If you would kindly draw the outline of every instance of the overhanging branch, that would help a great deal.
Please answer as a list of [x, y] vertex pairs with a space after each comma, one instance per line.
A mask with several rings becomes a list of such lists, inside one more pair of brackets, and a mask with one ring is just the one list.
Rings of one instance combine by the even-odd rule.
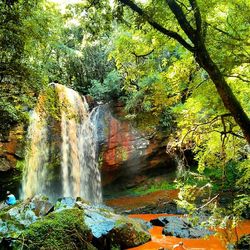
[[196, 25], [196, 31], [198, 35], [200, 35], [202, 26], [202, 21], [200, 11], [198, 6], [196, 0], [189, 0], [189, 2], [194, 12], [194, 14]]
[[175, 16], [179, 24], [183, 30], [192, 42], [195, 43], [195, 31], [194, 29], [188, 21], [185, 14], [184, 13], [182, 9], [177, 3], [175, 0], [166, 0], [167, 3], [172, 12]]
[[173, 31], [167, 29], [160, 24], [155, 21], [142, 9], [132, 1], [130, 0], [120, 0], [118, 1], [127, 6], [132, 10], [144, 18], [144, 20], [148, 22], [150, 25], [161, 33], [169, 37], [174, 39], [187, 49], [192, 52], [194, 52], [194, 48], [187, 42], [177, 33]]

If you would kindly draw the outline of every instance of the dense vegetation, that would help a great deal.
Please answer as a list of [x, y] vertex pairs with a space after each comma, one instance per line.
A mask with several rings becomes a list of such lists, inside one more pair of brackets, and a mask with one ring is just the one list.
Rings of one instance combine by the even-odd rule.
[[[75, 4], [68, 5], [62, 10], [54, 3], [48, 1], [0, 0], [0, 61], [0, 93], [1, 131], [14, 124], [27, 121], [28, 112], [34, 104], [40, 91], [52, 81], [58, 81], [83, 93], [92, 95], [96, 100], [106, 102], [118, 99], [124, 103], [128, 119], [150, 136], [160, 136], [166, 139], [167, 150], [171, 152], [177, 149], [183, 153], [187, 150], [192, 150], [198, 163], [199, 176], [204, 182], [213, 185], [216, 179], [215, 197], [221, 191], [231, 191], [235, 198], [224, 213], [240, 215], [250, 205], [249, 191], [250, 165], [250, 89], [249, 85], [250, 67], [249, 57], [250, 49], [249, 33], [250, 29], [250, 3], [246, 0], [203, 1], [199, 0], [161, 0], [135, 1], [129, 0], [105, 1], [80, 1]], [[194, 199], [189, 195], [198, 194], [189, 190], [195, 186], [196, 181], [190, 182], [191, 178], [187, 171], [183, 179], [187, 181], [187, 189], [183, 189], [181, 202], [184, 206], [194, 208], [190, 205]]]

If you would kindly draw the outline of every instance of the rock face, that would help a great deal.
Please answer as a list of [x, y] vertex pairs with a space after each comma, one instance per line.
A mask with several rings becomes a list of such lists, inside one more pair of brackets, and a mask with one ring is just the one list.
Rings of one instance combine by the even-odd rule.
[[17, 160], [25, 158], [24, 157], [24, 139], [23, 141], [24, 135], [24, 131], [22, 125], [14, 127], [7, 135], [2, 135], [0, 130], [0, 171], [7, 171], [11, 169], [15, 168]]
[[169, 236], [174, 236], [180, 238], [202, 238], [209, 235], [213, 234], [213, 232], [206, 229], [199, 224], [194, 226], [187, 218], [183, 218], [175, 216], [170, 216], [166, 217], [160, 217], [156, 219], [150, 221], [153, 225], [158, 226], [164, 227], [163, 232], [164, 235]]
[[8, 248], [11, 244], [16, 249], [69, 249], [92, 249], [109, 250], [115, 247], [119, 249], [123, 249], [140, 245], [150, 240], [150, 234], [146, 231], [147, 227], [143, 222], [120, 215], [114, 213], [112, 209], [108, 207], [100, 205], [92, 205], [80, 199], [68, 198], [64, 198], [60, 200], [54, 205], [49, 202], [46, 197], [37, 196], [30, 200], [20, 202], [14, 206], [9, 206], [0, 210], [0, 249]]
[[[114, 104], [107, 104], [96, 107], [92, 112], [92, 120], [96, 127], [96, 138], [98, 142], [98, 154], [102, 178], [102, 185], [107, 188], [117, 186], [124, 188], [135, 186], [145, 179], [148, 175], [155, 171], [156, 172], [160, 169], [165, 172], [176, 169], [176, 160], [166, 153], [166, 146], [159, 141], [146, 138], [143, 134], [133, 128], [130, 121], [124, 119], [123, 107], [118, 103]], [[0, 186], [2, 190], [0, 190], [0, 200], [5, 198], [4, 195], [6, 190], [10, 190], [17, 195], [18, 193], [20, 178], [20, 173], [18, 164], [24, 164], [24, 155], [25, 147], [24, 142], [25, 134], [24, 130], [21, 126], [17, 126], [8, 133], [4, 135], [0, 134]], [[50, 157], [49, 161], [52, 169], [51, 175], [53, 178], [53, 186], [58, 185], [57, 189], [61, 188], [58, 183], [60, 183], [58, 179], [60, 167], [60, 157], [61, 151], [60, 144], [61, 140], [60, 122], [50, 119], [49, 122], [49, 139], [48, 143], [50, 146]]]
[[99, 147], [99, 160], [101, 164], [102, 180], [104, 186], [114, 182], [121, 182], [125, 185], [130, 185], [129, 183], [134, 180], [138, 173], [144, 173], [150, 169], [156, 169], [162, 167], [166, 169], [172, 169], [176, 167], [175, 159], [171, 158], [166, 152], [166, 147], [158, 141], [153, 141], [148, 139], [141, 133], [133, 128], [130, 121], [124, 120], [123, 107], [118, 104], [102, 105], [96, 108], [96, 109], [93, 113], [92, 119], [97, 129], [97, 136]]
[[21, 177], [21, 169], [23, 164], [25, 152], [24, 153], [25, 145], [25, 132], [23, 126], [19, 125], [14, 127], [10, 130], [0, 131], [0, 200], [5, 199], [6, 190], [10, 190], [17, 195], [19, 187]]

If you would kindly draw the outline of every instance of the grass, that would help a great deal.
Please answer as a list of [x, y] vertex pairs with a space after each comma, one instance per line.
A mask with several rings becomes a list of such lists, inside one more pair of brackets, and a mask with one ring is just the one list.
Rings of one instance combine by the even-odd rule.
[[171, 183], [168, 181], [164, 179], [161, 179], [157, 178], [155, 179], [150, 179], [146, 182], [137, 187], [133, 188], [128, 190], [128, 194], [134, 195], [138, 195], [139, 196], [149, 194], [157, 191], [166, 190], [172, 190], [176, 189], [176, 184], [172, 182]]

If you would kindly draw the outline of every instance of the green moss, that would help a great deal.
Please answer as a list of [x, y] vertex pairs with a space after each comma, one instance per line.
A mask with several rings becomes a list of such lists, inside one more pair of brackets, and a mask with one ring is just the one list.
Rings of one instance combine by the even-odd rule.
[[63, 249], [95, 249], [89, 242], [91, 241], [90, 230], [84, 223], [83, 215], [83, 211], [78, 209], [67, 209], [60, 212], [52, 213], [38, 221], [34, 223], [26, 230], [24, 232], [21, 238], [23, 238], [23, 242], [16, 243], [15, 249], [20, 249], [21, 243], [25, 250], [26, 249], [35, 249], [33, 250], [42, 249], [60, 250]]
[[15, 168], [17, 168], [15, 169], [19, 171], [22, 172], [25, 166], [25, 160], [24, 159], [22, 160], [17, 160]]
[[6, 215], [9, 219], [9, 214], [7, 213], [10, 209], [14, 208], [18, 208], [22, 206], [22, 202], [20, 201], [16, 201], [18, 202], [14, 205], [9, 205], [5, 207], [0, 209], [0, 219], [2, 219], [6, 218]]
[[54, 88], [48, 87], [45, 90], [45, 101], [44, 105], [45, 111], [48, 114], [56, 120], [60, 120], [61, 118], [60, 112], [61, 106], [60, 102], [58, 101], [59, 97]]
[[165, 180], [162, 180], [157, 182], [147, 183], [145, 184], [129, 190], [129, 192], [135, 195], [143, 195], [155, 192], [161, 190], [174, 190], [176, 189], [176, 185], [175, 183], [171, 183]]

